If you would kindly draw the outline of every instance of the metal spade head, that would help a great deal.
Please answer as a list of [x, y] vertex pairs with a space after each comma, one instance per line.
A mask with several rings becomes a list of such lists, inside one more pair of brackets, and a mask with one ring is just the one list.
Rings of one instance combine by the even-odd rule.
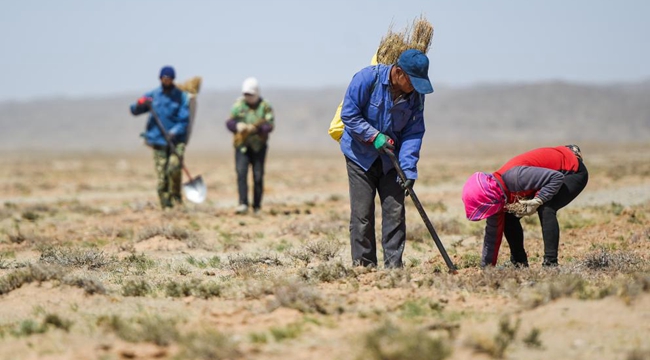
[[201, 176], [200, 175], [183, 184], [183, 190], [187, 199], [192, 202], [197, 203], [201, 203], [206, 200], [207, 194], [207, 189], [205, 185]]

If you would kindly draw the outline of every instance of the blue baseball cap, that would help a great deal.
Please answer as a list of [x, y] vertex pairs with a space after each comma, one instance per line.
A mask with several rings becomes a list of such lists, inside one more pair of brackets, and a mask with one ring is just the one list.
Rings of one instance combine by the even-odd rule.
[[170, 66], [166, 66], [162, 68], [160, 72], [160, 78], [164, 77], [168, 77], [172, 79], [175, 79], [175, 71], [173, 67]]
[[433, 92], [434, 90], [428, 76], [429, 60], [427, 56], [419, 50], [413, 49], [408, 49], [402, 53], [398, 59], [397, 64], [409, 77], [415, 91], [421, 94], [428, 94]]

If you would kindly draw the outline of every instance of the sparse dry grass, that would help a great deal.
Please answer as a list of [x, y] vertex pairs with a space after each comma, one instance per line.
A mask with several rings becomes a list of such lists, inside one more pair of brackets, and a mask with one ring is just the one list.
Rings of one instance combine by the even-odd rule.
[[[650, 288], [650, 218], [650, 203], [630, 204], [624, 198], [587, 205], [571, 204], [559, 213], [561, 230], [560, 268], [541, 269], [543, 246], [537, 217], [523, 219], [531, 268], [524, 269], [508, 267], [478, 269], [484, 224], [466, 221], [452, 188], [466, 177], [458, 175], [473, 169], [468, 158], [459, 158], [459, 166], [422, 162], [422, 174], [441, 175], [434, 180], [422, 178], [418, 194], [460, 272], [456, 275], [449, 274], [417, 212], [409, 204], [405, 269], [385, 270], [379, 244], [379, 269], [351, 267], [347, 230], [349, 212], [344, 171], [336, 173], [341, 161], [325, 158], [303, 190], [280, 186], [287, 169], [270, 166], [268, 182], [272, 188], [263, 216], [234, 216], [224, 203], [233, 187], [227, 174], [204, 172], [215, 201], [160, 213], [150, 188], [137, 183], [151, 180], [149, 172], [136, 170], [128, 176], [112, 173], [85, 179], [78, 199], [6, 204], [0, 210], [0, 296], [7, 305], [2, 315], [0, 351], [27, 358], [52, 350], [44, 345], [64, 335], [70, 342], [70, 351], [76, 355], [82, 352], [74, 344], [85, 343], [95, 357], [178, 358], [219, 359], [299, 357], [319, 359], [334, 358], [443, 358], [452, 352], [464, 358], [476, 349], [491, 357], [557, 357], [564, 344], [546, 341], [567, 329], [559, 327], [550, 332], [540, 321], [557, 315], [547, 309], [568, 304], [620, 304], [619, 313], [636, 311], [647, 304]], [[624, 326], [607, 328], [623, 339], [618, 348], [627, 349], [629, 359], [643, 358], [645, 351], [629, 338], [639, 331], [638, 324], [628, 320]], [[63, 197], [65, 173], [41, 180], [53, 186], [30, 186], [31, 196]], [[113, 189], [104, 182], [129, 184], [144, 192], [136, 198], [100, 198], [102, 189]], [[593, 195], [615, 181], [594, 176], [585, 194]], [[486, 324], [487, 336], [468, 347], [476, 324]], [[639, 184], [644, 174], [635, 172], [634, 178], [616, 178], [615, 184]], [[498, 265], [507, 264], [509, 250], [504, 240]], [[504, 313], [511, 315], [507, 328], [499, 328], [499, 320]], [[302, 160], [283, 164], [301, 169], [311, 164]], [[581, 336], [591, 341], [598, 336], [587, 328]], [[516, 318], [523, 318], [521, 334], [516, 332]], [[31, 336], [33, 348], [20, 347]], [[290, 190], [296, 197], [289, 200], [282, 197]], [[144, 351], [150, 347], [158, 349], [155, 354]], [[589, 348], [581, 349], [590, 355], [596, 354]], [[606, 348], [600, 356], [610, 356]]]
[[177, 327], [177, 320], [172, 318], [166, 318], [156, 315], [148, 315], [131, 318], [124, 318], [118, 315], [111, 315], [109, 316], [102, 316], [97, 319], [97, 325], [106, 330], [114, 333], [120, 338], [129, 342], [150, 342], [162, 346], [167, 346], [176, 341], [180, 338], [180, 333]]
[[273, 310], [278, 307], [284, 307], [297, 310], [304, 313], [316, 313], [327, 314], [331, 311], [323, 295], [315, 288], [298, 280], [290, 279], [276, 284], [274, 288], [274, 300], [268, 304], [269, 310]]
[[89, 269], [98, 269], [112, 264], [117, 261], [114, 257], [107, 257], [104, 252], [96, 249], [89, 249], [49, 246], [45, 246], [41, 251], [40, 261], [49, 264], [54, 264], [66, 267], [79, 267]]

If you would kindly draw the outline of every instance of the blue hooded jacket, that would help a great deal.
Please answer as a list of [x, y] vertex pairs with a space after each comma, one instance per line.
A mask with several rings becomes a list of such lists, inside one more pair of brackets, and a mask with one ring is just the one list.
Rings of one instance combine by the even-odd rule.
[[[174, 143], [185, 143], [187, 140], [187, 130], [189, 122], [189, 94], [175, 87], [168, 92], [164, 92], [161, 86], [143, 95], [153, 99], [151, 105]], [[145, 139], [146, 143], [151, 146], [166, 146], [167, 142], [155, 122], [153, 115], [150, 115], [147, 123], [145, 132], [141, 134]], [[130, 106], [131, 114], [138, 115], [149, 112], [149, 107], [135, 103]]]
[[384, 174], [394, 167], [387, 155], [382, 155], [375, 149], [372, 141], [379, 132], [387, 135], [395, 141], [395, 153], [399, 159], [399, 163], [408, 179], [417, 179], [417, 164], [425, 128], [423, 115], [424, 103], [424, 96], [414, 91], [405, 99], [394, 103], [390, 94], [389, 75], [392, 65], [381, 65], [368, 66], [355, 74], [347, 90], [343, 103], [341, 114], [341, 119], [346, 127], [340, 142], [340, 147], [344, 155], [367, 171], [380, 155], [381, 157]]

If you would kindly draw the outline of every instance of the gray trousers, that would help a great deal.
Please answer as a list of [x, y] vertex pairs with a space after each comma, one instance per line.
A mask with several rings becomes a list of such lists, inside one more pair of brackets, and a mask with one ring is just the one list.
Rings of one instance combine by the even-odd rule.
[[404, 205], [405, 193], [397, 181], [397, 173], [395, 168], [383, 175], [382, 164], [380, 157], [375, 161], [368, 171], [364, 171], [361, 167], [346, 157], [349, 187], [351, 213], [350, 224], [350, 236], [352, 260], [355, 265], [368, 266], [377, 266], [375, 230], [375, 195], [379, 193], [382, 211], [382, 245], [384, 253], [384, 267], [389, 268], [403, 267], [402, 257], [405, 245], [406, 237], [405, 209]]

